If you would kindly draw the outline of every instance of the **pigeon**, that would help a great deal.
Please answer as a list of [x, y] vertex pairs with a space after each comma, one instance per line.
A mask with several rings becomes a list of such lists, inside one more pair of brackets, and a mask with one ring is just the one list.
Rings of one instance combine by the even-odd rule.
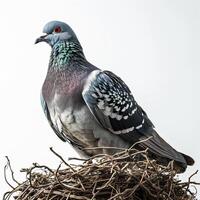
[[129, 88], [122, 79], [110, 71], [102, 70], [90, 63], [85, 56], [81, 45], [75, 33], [69, 25], [60, 21], [50, 21], [44, 26], [43, 31], [44, 35], [36, 39], [35, 43], [45, 42], [50, 45], [51, 51], [47, 74], [41, 90], [41, 104], [47, 119], [52, 129], [61, 140], [65, 142], [69, 142], [82, 157], [90, 157], [99, 154], [113, 154], [121, 150], [130, 148], [135, 144], [134, 148], [140, 149], [147, 149], [150, 156], [162, 164], [166, 165], [173, 160], [177, 167], [182, 172], [186, 171], [187, 165], [193, 165], [194, 159], [189, 156], [177, 151], [172, 147], [158, 135], [153, 124], [145, 112], [135, 99]]

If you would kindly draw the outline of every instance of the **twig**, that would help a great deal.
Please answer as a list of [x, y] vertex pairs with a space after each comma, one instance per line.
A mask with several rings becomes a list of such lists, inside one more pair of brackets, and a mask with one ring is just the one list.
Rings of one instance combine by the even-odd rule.
[[54, 151], [52, 147], [50, 147], [50, 150], [58, 157], [59, 157], [62, 162], [74, 172], [76, 171], [71, 167], [71, 165], [70, 165], [63, 159], [61, 155], [60, 155], [56, 152]]

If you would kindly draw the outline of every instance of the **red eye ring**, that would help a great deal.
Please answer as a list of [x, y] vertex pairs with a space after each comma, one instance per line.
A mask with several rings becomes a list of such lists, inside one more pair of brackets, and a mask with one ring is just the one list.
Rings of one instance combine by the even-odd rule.
[[62, 28], [58, 26], [58, 28], [57, 26], [54, 30], [55, 33], [59, 33], [63, 30], [60, 29]]

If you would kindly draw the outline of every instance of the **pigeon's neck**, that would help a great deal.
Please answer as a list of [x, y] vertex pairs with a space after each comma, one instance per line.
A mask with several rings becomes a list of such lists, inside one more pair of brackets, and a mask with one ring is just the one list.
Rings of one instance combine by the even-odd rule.
[[49, 67], [49, 68], [53, 69], [57, 69], [57, 70], [66, 68], [67, 67], [68, 67], [75, 62], [81, 62], [86, 59], [85, 58], [82, 48], [79, 42], [77, 41], [62, 41], [64, 42], [59, 42], [53, 46], [50, 58]]

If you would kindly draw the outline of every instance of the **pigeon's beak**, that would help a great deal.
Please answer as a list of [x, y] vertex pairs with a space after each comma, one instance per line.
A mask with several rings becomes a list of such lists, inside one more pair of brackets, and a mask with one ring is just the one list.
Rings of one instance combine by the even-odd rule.
[[46, 42], [46, 39], [45, 39], [47, 35], [44, 35], [36, 39], [35, 44], [39, 43], [40, 42]]

